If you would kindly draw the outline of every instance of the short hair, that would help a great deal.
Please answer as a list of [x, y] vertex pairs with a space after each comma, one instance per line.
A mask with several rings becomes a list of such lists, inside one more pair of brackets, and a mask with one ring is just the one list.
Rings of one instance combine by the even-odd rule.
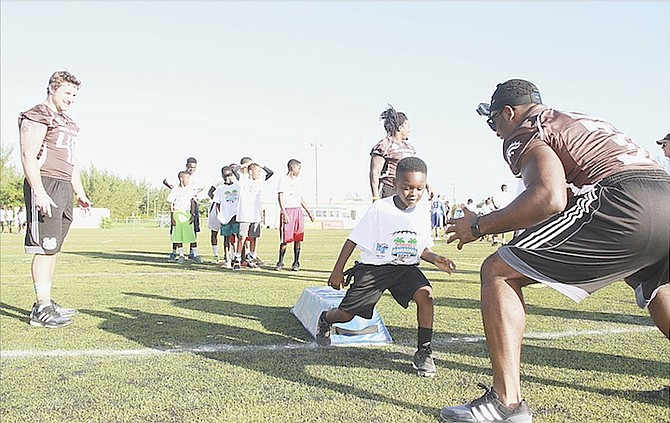
[[47, 94], [49, 94], [50, 87], [54, 92], [61, 86], [65, 83], [69, 83], [79, 88], [81, 84], [81, 81], [68, 71], [56, 71], [50, 77], [47, 89]]
[[183, 170], [178, 173], [178, 179], [181, 179], [181, 176], [184, 175], [189, 175], [190, 177], [190, 173], [184, 170]]
[[542, 104], [542, 102], [539, 90], [534, 84], [528, 81], [520, 79], [512, 79], [497, 85], [496, 89], [493, 94], [491, 99], [490, 110], [493, 111], [501, 109], [506, 105], [514, 106], [532, 103], [538, 104]]
[[292, 167], [296, 166], [301, 165], [301, 162], [299, 160], [295, 159], [290, 159], [287, 164], [288, 171], [291, 171]]
[[506, 184], [502, 184], [501, 186], [501, 190], [504, 191], [508, 189], [506, 188], [508, 188]]
[[250, 162], [254, 160], [250, 157], [246, 156], [241, 158], [240, 163], [242, 165], [249, 162]]
[[417, 157], [413, 156], [401, 159], [398, 163], [396, 169], [396, 174], [403, 174], [411, 172], [418, 172], [422, 173], [427, 174], [427, 166], [424, 161]]
[[193, 163], [197, 164], [197, 160], [193, 157], [188, 157], [190, 158], [187, 158], [186, 164], [188, 165], [189, 163]]
[[231, 171], [232, 173], [232, 169], [231, 166], [226, 165], [221, 168], [221, 171], [222, 175], [227, 171]]
[[389, 103], [387, 109], [383, 111], [380, 115], [380, 120], [384, 120], [384, 127], [386, 131], [388, 136], [394, 135], [405, 122], [407, 120], [407, 116], [402, 112], [397, 112]]
[[260, 165], [254, 162], [253, 162], [248, 165], [248, 169], [251, 169], [252, 167], [260, 169], [262, 169]]

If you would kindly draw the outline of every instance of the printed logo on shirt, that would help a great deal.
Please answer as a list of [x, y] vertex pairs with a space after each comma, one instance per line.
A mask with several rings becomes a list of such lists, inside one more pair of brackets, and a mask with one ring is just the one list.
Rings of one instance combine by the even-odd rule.
[[379, 259], [385, 257], [389, 248], [389, 245], [384, 243], [377, 243], [375, 249], [376, 255]]
[[394, 262], [399, 263], [410, 262], [414, 262], [414, 260], [418, 255], [418, 233], [413, 231], [398, 231], [393, 233], [393, 246], [391, 250], [391, 253], [394, 258]]

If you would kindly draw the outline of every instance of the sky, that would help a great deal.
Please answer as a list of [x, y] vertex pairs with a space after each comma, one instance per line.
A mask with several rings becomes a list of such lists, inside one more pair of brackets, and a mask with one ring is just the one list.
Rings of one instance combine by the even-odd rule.
[[82, 168], [92, 167], [159, 187], [165, 177], [174, 179], [191, 155], [198, 160], [197, 175], [204, 181], [218, 182], [221, 167], [247, 156], [275, 171], [278, 176], [286, 173], [286, 162], [293, 157], [301, 161], [305, 200], [325, 204], [351, 196], [370, 197], [368, 174], [371, 147], [386, 135], [378, 115], [390, 104], [407, 115], [411, 124], [410, 141], [428, 165], [428, 180], [435, 192], [460, 203], [472, 197], [476, 202], [499, 191], [502, 182], [516, 190], [517, 182], [502, 159], [501, 142], [474, 111], [479, 102], [488, 102], [497, 84], [512, 78], [524, 78], [538, 85], [545, 105], [561, 110], [582, 112], [607, 119], [655, 157], [661, 153], [655, 142], [670, 131], [670, 3], [550, 3], [432, 2], [428, 3], [340, 2], [319, 3], [147, 2], [38, 2], [1, 2], [0, 86], [1, 142], [4, 148], [14, 147], [13, 158], [19, 164], [17, 115], [44, 100], [48, 78], [56, 70], [68, 69], [83, 82], [76, 103], [69, 112], [82, 128], [77, 141], [77, 160]]

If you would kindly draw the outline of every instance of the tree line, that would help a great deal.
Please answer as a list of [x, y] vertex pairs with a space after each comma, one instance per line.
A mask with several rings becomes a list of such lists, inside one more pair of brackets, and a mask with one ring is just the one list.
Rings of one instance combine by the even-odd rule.
[[[129, 177], [122, 178], [105, 170], [99, 170], [92, 165], [88, 168], [80, 169], [82, 184], [89, 198], [93, 203], [93, 207], [109, 208], [112, 218], [124, 218], [132, 216], [151, 217], [169, 212], [169, 206], [167, 202], [168, 189], [152, 187], [144, 181], [137, 181]], [[22, 169], [11, 161], [13, 147], [0, 146], [0, 204], [13, 207], [23, 205], [23, 185], [24, 177]]]

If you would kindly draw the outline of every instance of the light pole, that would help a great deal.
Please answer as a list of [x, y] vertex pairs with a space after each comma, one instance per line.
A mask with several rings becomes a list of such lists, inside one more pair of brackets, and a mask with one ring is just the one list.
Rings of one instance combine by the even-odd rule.
[[323, 147], [323, 143], [310, 143], [310, 147], [313, 147], [315, 151], [315, 181], [316, 203], [317, 208], [319, 205], [319, 185], [318, 178], [319, 174], [318, 165], [318, 150]]

